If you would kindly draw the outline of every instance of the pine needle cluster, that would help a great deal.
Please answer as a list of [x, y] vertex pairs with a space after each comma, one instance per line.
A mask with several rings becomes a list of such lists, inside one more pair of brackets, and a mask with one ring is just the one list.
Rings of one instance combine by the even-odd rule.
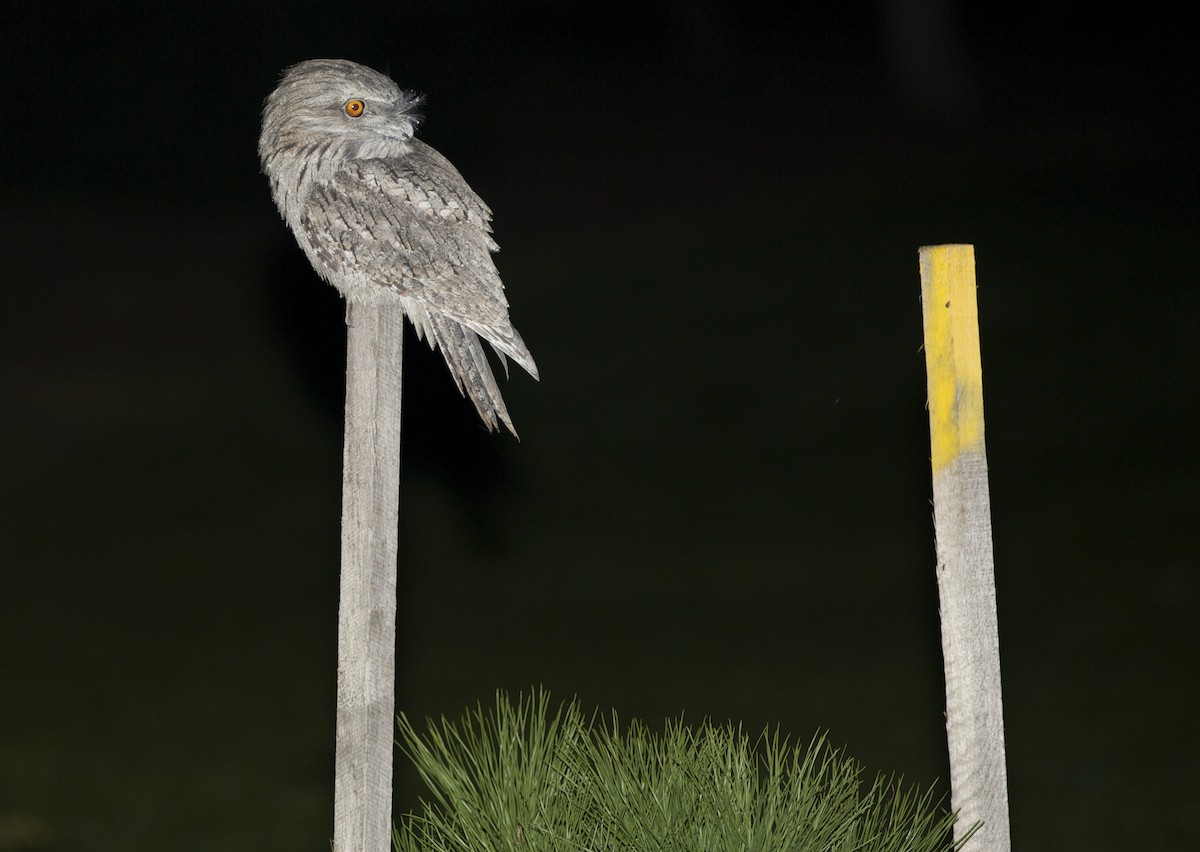
[[920, 793], [894, 778], [863, 785], [861, 767], [817, 737], [805, 748], [796, 747], [770, 729], [753, 740], [738, 727], [704, 722], [693, 727], [671, 719], [658, 735], [636, 719], [623, 727], [614, 715], [584, 717], [575, 701], [553, 710], [544, 691], [512, 702], [502, 691], [488, 712], [480, 705], [456, 724], [444, 718], [419, 735], [405, 716], [400, 716], [400, 747], [415, 764], [429, 791], [418, 812], [404, 816], [394, 831], [397, 852], [524, 852], [542, 850], [726, 852], [760, 850], [787, 852], [924, 852], [959, 848], [950, 839], [954, 817], [942, 810], [931, 789]]

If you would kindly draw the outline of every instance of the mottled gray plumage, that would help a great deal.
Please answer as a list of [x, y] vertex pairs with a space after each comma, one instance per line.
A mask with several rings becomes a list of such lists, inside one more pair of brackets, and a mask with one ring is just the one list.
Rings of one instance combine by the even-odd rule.
[[397, 297], [420, 336], [442, 352], [460, 390], [468, 394], [491, 430], [501, 422], [516, 434], [479, 338], [487, 340], [503, 359], [510, 357], [536, 379], [539, 375], [532, 357], [510, 320], [503, 285], [490, 254], [499, 248], [491, 237], [491, 211], [442, 154], [414, 138], [419, 99], [374, 70], [345, 60], [310, 60], [288, 68], [265, 105], [258, 151], [276, 204], [316, 271], [350, 302], [372, 304]]

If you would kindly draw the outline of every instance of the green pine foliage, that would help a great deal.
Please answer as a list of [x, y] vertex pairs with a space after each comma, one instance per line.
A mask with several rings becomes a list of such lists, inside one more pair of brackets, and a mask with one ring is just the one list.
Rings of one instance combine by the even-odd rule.
[[545, 692], [513, 702], [501, 691], [491, 711], [478, 707], [456, 724], [443, 719], [419, 735], [405, 716], [399, 717], [401, 750], [414, 762], [430, 792], [418, 813], [405, 815], [394, 832], [397, 852], [484, 852], [544, 850], [725, 852], [759, 850], [789, 852], [929, 852], [959, 848], [950, 839], [954, 817], [943, 811], [931, 792], [908, 789], [896, 780], [878, 779], [864, 787], [859, 765], [818, 738], [801, 750], [770, 730], [753, 740], [736, 727], [668, 721], [660, 736], [636, 720], [622, 728], [616, 718], [584, 717], [576, 703], [560, 705], [553, 713]]

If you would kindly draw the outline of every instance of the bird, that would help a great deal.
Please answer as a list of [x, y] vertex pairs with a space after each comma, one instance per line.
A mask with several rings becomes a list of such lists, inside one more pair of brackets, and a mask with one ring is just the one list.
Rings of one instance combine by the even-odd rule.
[[507, 374], [509, 357], [537, 381], [539, 373], [531, 353], [510, 320], [508, 300], [491, 254], [499, 248], [492, 235], [492, 212], [451, 163], [435, 149], [415, 138], [423, 98], [398, 86], [391, 78], [363, 65], [342, 59], [312, 59], [287, 67], [264, 105], [257, 153], [277, 208], [316, 272], [342, 294], [348, 304], [378, 305], [396, 298], [419, 336], [442, 354], [460, 392], [471, 399], [489, 432], [503, 424], [515, 437], [516, 433], [480, 339], [491, 344]]

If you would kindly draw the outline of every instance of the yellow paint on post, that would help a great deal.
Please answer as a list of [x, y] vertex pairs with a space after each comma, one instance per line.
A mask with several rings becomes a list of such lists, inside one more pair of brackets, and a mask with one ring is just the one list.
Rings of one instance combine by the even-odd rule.
[[947, 743], [951, 775], [951, 807], [960, 815], [954, 829], [955, 843], [962, 843], [981, 824], [968, 848], [981, 852], [1008, 852], [1011, 848], [1003, 719], [1003, 709], [982, 392], [982, 383], [973, 246], [945, 245], [919, 249], [931, 436], [935, 538], [946, 698]]
[[984, 429], [981, 362], [979, 341], [974, 250], [972, 245], [941, 245], [919, 249], [924, 325], [924, 343], [927, 367], [932, 469], [935, 476], [960, 454], [982, 444]]

